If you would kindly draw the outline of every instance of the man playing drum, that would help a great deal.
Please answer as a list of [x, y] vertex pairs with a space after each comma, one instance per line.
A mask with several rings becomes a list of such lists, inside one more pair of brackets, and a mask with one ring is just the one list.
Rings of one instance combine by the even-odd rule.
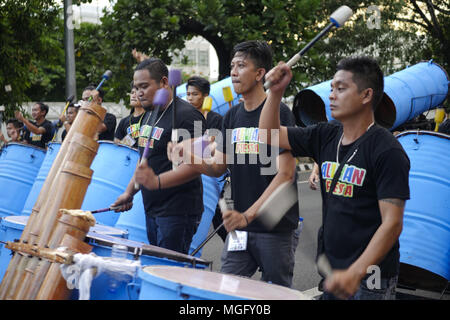
[[[399, 267], [399, 238], [402, 228], [405, 200], [409, 199], [409, 186], [408, 181], [410, 164], [408, 157], [400, 144], [390, 132], [374, 123], [374, 111], [380, 102], [383, 94], [383, 74], [375, 60], [364, 57], [342, 59], [338, 64], [337, 70], [331, 83], [330, 104], [331, 116], [339, 122], [322, 123], [304, 128], [280, 126], [279, 111], [280, 101], [292, 76], [291, 70], [285, 63], [281, 63], [267, 74], [267, 79], [272, 85], [262, 112], [259, 124], [260, 130], [267, 130], [267, 142], [292, 151], [294, 155], [312, 157], [320, 169], [320, 179], [323, 202], [323, 224], [319, 231], [318, 254], [325, 254], [335, 272], [325, 280], [323, 299], [394, 299]], [[339, 167], [343, 168], [341, 174], [337, 173]], [[378, 279], [371, 278], [373, 271]]]

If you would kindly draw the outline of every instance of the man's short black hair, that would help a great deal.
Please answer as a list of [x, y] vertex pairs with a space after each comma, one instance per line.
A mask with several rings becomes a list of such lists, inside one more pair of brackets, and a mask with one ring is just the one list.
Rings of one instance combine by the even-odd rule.
[[[86, 88], [84, 88], [83, 92], [89, 90], [89, 91], [96, 90], [96, 89], [97, 87], [93, 84], [88, 85]], [[99, 96], [102, 100], [103, 102], [104, 92], [102, 89], [98, 89], [97, 91], [99, 92]]]
[[247, 57], [252, 60], [257, 68], [264, 68], [268, 72], [272, 68], [273, 62], [273, 55], [272, 50], [268, 43], [264, 41], [256, 40], [249, 40], [251, 41], [246, 41], [238, 44], [234, 46], [232, 53], [232, 59], [236, 53], [243, 53]]
[[69, 104], [67, 109], [70, 108], [74, 108], [77, 113], [80, 107], [80, 104], [76, 103], [71, 103]]
[[353, 73], [352, 78], [360, 92], [365, 89], [372, 87], [373, 91], [372, 108], [375, 112], [383, 97], [384, 87], [384, 78], [383, 73], [378, 64], [377, 61], [369, 57], [361, 56], [363, 57], [351, 57], [340, 60], [337, 66], [337, 71], [342, 70], [348, 71]]
[[193, 86], [197, 88], [203, 94], [209, 95], [210, 91], [210, 82], [207, 80], [201, 77], [195, 76], [192, 77], [187, 80], [186, 90], [188, 87], [189, 86]]
[[47, 106], [46, 104], [42, 102], [38, 102], [35, 104], [39, 105], [40, 109], [40, 110], [45, 112], [45, 114], [46, 116], [49, 110], [48, 104]]
[[22, 121], [21, 123], [19, 120], [12, 118], [14, 119], [11, 119], [7, 120], [6, 124], [11, 124], [9, 123], [13, 124], [13, 126], [17, 129], [19, 129], [23, 127]]
[[134, 71], [144, 70], [145, 69], [149, 71], [150, 77], [150, 78], [155, 80], [156, 82], [160, 82], [163, 77], [168, 77], [168, 69], [164, 62], [161, 59], [152, 57], [145, 60], [139, 63], [136, 67]]

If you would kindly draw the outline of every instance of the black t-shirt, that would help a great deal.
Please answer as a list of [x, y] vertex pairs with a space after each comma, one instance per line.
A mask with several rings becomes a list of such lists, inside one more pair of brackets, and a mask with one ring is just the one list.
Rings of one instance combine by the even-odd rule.
[[132, 145], [128, 144], [130, 146], [137, 149], [140, 127], [141, 123], [144, 116], [144, 113], [135, 117], [131, 114], [120, 121], [115, 132], [115, 138], [120, 140], [124, 139], [124, 137], [128, 135], [128, 137], [136, 141]]
[[[204, 209], [203, 204], [203, 191], [201, 176], [184, 184], [171, 188], [156, 190], [149, 190], [141, 186], [145, 211], [152, 216], [195, 215], [201, 215]], [[148, 164], [157, 175], [167, 171], [172, 170], [172, 164], [167, 157], [167, 143], [171, 141], [173, 103], [164, 110], [159, 112], [150, 143], [150, 153]], [[178, 131], [179, 142], [186, 138], [199, 137], [205, 132], [206, 124], [203, 115], [190, 104], [181, 99], [177, 98], [176, 103], [176, 127]], [[146, 112], [142, 120], [140, 135], [138, 142], [138, 148], [141, 156], [142, 156], [149, 134], [150, 128], [148, 124], [151, 112]], [[194, 124], [196, 128], [194, 131]]]
[[52, 140], [54, 131], [55, 129], [53, 125], [49, 120], [45, 120], [42, 124], [38, 125], [34, 121], [30, 121], [31, 123], [37, 127], [44, 127], [46, 131], [45, 132], [44, 134], [35, 134], [28, 130], [28, 128], [24, 127], [24, 135], [23, 135], [25, 142], [26, 140], [29, 144], [42, 148], [46, 148], [46, 144], [50, 141]]
[[107, 128], [107, 130], [100, 134], [99, 135], [98, 140], [108, 140], [113, 141], [114, 139], [114, 134], [116, 126], [116, 118], [113, 114], [109, 113], [105, 113], [105, 117], [103, 122]]
[[[401, 145], [389, 131], [379, 126], [375, 125], [373, 134], [361, 143], [344, 167], [334, 192], [327, 204], [328, 209], [323, 222], [323, 233], [324, 249], [332, 267], [336, 269], [344, 269], [349, 267], [363, 252], [381, 223], [381, 214], [377, 200], [394, 198], [406, 200], [410, 197], [408, 184], [410, 164], [409, 159]], [[329, 189], [335, 171], [338, 167], [336, 154], [338, 145], [343, 129], [340, 123], [322, 123], [304, 128], [288, 128], [288, 140], [295, 156], [311, 156], [320, 167], [320, 177], [322, 200], [329, 195], [324, 191]], [[393, 247], [379, 265], [383, 277], [389, 277], [398, 274], [399, 262], [399, 241]], [[339, 158], [341, 162], [353, 144], [339, 147]]]
[[67, 130], [65, 129], [64, 129], [61, 135], [61, 141], [65, 141], [64, 140], [67, 134]]
[[209, 111], [207, 114], [206, 119], [206, 128], [209, 129], [216, 129], [221, 130], [222, 128], [223, 118], [220, 114], [213, 111]]
[[[218, 142], [217, 150], [224, 150], [222, 145], [226, 146], [228, 168], [230, 169], [231, 175], [231, 192], [234, 203], [234, 209], [240, 212], [244, 212], [257, 201], [269, 185], [276, 174], [276, 157], [281, 153], [286, 151], [274, 148], [265, 144], [259, 143], [259, 119], [264, 103], [264, 101], [258, 108], [252, 111], [246, 111], [243, 102], [228, 110], [224, 117], [222, 130], [223, 140]], [[257, 220], [253, 221], [244, 230], [253, 232], [283, 232], [292, 230], [297, 227], [299, 214], [297, 203], [291, 208], [281, 220], [278, 225], [269, 231]], [[280, 111], [280, 117], [282, 125], [295, 126], [295, 119], [292, 113], [286, 105], [281, 104]], [[296, 182], [294, 184], [296, 188]]]

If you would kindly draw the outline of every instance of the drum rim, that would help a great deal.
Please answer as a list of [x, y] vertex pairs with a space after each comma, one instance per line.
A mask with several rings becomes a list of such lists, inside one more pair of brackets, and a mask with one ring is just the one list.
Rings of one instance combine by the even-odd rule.
[[[198, 258], [181, 253], [171, 250], [128, 239], [118, 237], [114, 236], [97, 233], [93, 237], [91, 231], [85, 238], [93, 239], [95, 244], [111, 247], [111, 243], [114, 243], [115, 240], [117, 244], [118, 243], [125, 244], [129, 253], [134, 254], [139, 256], [146, 255], [159, 258], [164, 258], [176, 261], [177, 262], [189, 263], [192, 265], [200, 264], [209, 267], [213, 262]], [[128, 246], [127, 243], [136, 244], [135, 247]]]
[[[157, 274], [157, 270], [164, 270], [171, 269], [175, 271], [188, 271], [183, 268], [176, 266], [170, 266], [151, 265], [143, 267], [138, 270], [138, 276], [144, 281], [142, 274], [152, 277], [157, 278], [169, 283], [177, 284], [181, 284], [183, 288], [192, 288], [199, 290], [206, 291], [210, 293], [212, 292], [223, 296], [243, 298], [252, 300], [261, 299], [256, 296], [251, 294], [243, 295], [238, 293], [228, 292], [222, 292], [219, 290], [203, 288], [196, 284], [189, 282], [190, 278], [188, 276], [181, 280], [182, 281], [167, 278], [165, 275]], [[275, 284], [270, 284], [266, 282], [241, 276], [208, 270], [196, 269], [191, 269], [187, 272], [198, 272], [202, 273], [207, 272], [214, 274], [220, 275], [221, 277], [225, 276], [251, 283], [255, 283], [262, 286], [262, 289], [271, 287], [276, 288], [283, 292], [290, 293], [300, 299], [302, 298], [306, 299], [308, 297], [298, 290]], [[149, 272], [145, 269], [150, 269], [155, 272]]]
[[397, 139], [400, 137], [412, 134], [419, 135], [427, 135], [434, 136], [447, 139], [448, 140], [450, 140], [450, 135], [438, 132], [425, 130], [410, 130], [399, 133], [396, 137]]
[[138, 149], [137, 148], [133, 148], [127, 145], [121, 143], [117, 143], [113, 141], [109, 140], [98, 140], [97, 142], [100, 144], [110, 144], [115, 145], [119, 147], [124, 147], [130, 149], [134, 151], [138, 151]]
[[5, 148], [12, 145], [17, 145], [26, 147], [30, 147], [36, 149], [45, 153], [46, 153], [46, 148], [43, 148], [33, 145], [21, 142], [9, 142], [4, 145], [3, 145], [1, 149]]

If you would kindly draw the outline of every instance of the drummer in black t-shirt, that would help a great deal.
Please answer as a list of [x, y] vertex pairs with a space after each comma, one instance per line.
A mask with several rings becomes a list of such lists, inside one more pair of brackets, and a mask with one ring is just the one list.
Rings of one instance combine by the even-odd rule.
[[[282, 183], [289, 182], [295, 184], [295, 160], [289, 151], [276, 148], [266, 148], [259, 140], [258, 122], [266, 96], [263, 85], [265, 73], [272, 66], [272, 52], [268, 44], [262, 41], [248, 41], [236, 45], [233, 50], [234, 54], [231, 64], [231, 75], [235, 92], [243, 96], [244, 101], [228, 110], [223, 120], [222, 137], [217, 139], [218, 146], [212, 158], [197, 158], [191, 151], [191, 141], [177, 144], [170, 153], [172, 160], [177, 161], [178, 150], [182, 149], [184, 162], [189, 164], [190, 171], [186, 170], [186, 177], [180, 172], [170, 172], [160, 176], [161, 186], [172, 186], [198, 173], [219, 177], [229, 169], [231, 173], [231, 186], [234, 208], [223, 213], [224, 225], [227, 231], [237, 230], [235, 239], [228, 234], [223, 250], [221, 272], [252, 277], [259, 267], [262, 271], [262, 280], [289, 287], [291, 286], [295, 261], [294, 255], [296, 244], [294, 232], [298, 225], [299, 213], [297, 204], [292, 207], [272, 230], [267, 230], [257, 219], [257, 212], [264, 202]], [[284, 125], [294, 125], [295, 119], [287, 106], [281, 102], [279, 113]], [[153, 189], [158, 180], [149, 174], [148, 183]]]
[[186, 95], [187, 101], [203, 114], [206, 120], [207, 129], [212, 129], [212, 128], [220, 130], [222, 129], [222, 116], [216, 112], [212, 111], [208, 111], [202, 110], [203, 103], [205, 98], [209, 96], [210, 90], [210, 85], [209, 81], [201, 77], [195, 76], [187, 79], [186, 90]]
[[[325, 281], [323, 299], [347, 298], [358, 299], [395, 299], [395, 290], [399, 269], [399, 238], [402, 228], [405, 200], [410, 198], [408, 181], [410, 165], [409, 158], [400, 144], [390, 132], [374, 123], [374, 111], [381, 101], [383, 93], [383, 74], [375, 60], [365, 57], [343, 59], [338, 63], [337, 70], [331, 83], [330, 103], [331, 115], [339, 123], [322, 123], [304, 128], [280, 126], [279, 111], [279, 104], [285, 89], [289, 83], [292, 76], [291, 70], [285, 63], [281, 63], [267, 74], [267, 79], [272, 85], [259, 122], [259, 130], [267, 130], [268, 142], [292, 151], [295, 156], [311, 156], [319, 166], [321, 188], [323, 201], [323, 223], [319, 233], [318, 252], [326, 255], [334, 271]], [[344, 157], [348, 158], [343, 168], [333, 192], [329, 195], [330, 186], [337, 168]]]
[[137, 90], [132, 81], [131, 85], [130, 100], [130, 105], [132, 108], [130, 115], [122, 119], [117, 127], [115, 134], [114, 142], [124, 144], [134, 148], [138, 148], [138, 140], [139, 136], [140, 128], [145, 111], [140, 102], [137, 98]]
[[[133, 80], [138, 91], [138, 98], [147, 110], [142, 120], [138, 146], [141, 157], [148, 140], [150, 138], [148, 164], [139, 164], [125, 191], [111, 206], [119, 207], [116, 212], [126, 211], [131, 208], [134, 195], [140, 190], [135, 190], [135, 182], [140, 184], [145, 212], [147, 228], [147, 233], [150, 243], [168, 249], [184, 253], [188, 253], [192, 238], [197, 229], [202, 214], [204, 210], [201, 178], [197, 176], [189, 179], [173, 188], [164, 188], [160, 185], [156, 190], [147, 188], [144, 180], [138, 180], [138, 176], [146, 176], [149, 171], [158, 175], [172, 170], [172, 165], [167, 156], [167, 145], [171, 140], [172, 125], [173, 99], [176, 99], [176, 121], [175, 126], [179, 133], [179, 142], [188, 134], [191, 139], [196, 134], [200, 137], [205, 132], [205, 120], [201, 113], [184, 100], [172, 96], [172, 92], [169, 87], [167, 66], [159, 59], [151, 58], [143, 61], [135, 68]], [[153, 108], [153, 101], [156, 91], [161, 88], [169, 89], [169, 100], [166, 105], [160, 108], [154, 128], [150, 129], [149, 121]], [[175, 170], [182, 173], [186, 166], [180, 166]], [[194, 130], [194, 126], [199, 128], [198, 133]]]
[[32, 116], [35, 121], [30, 121], [22, 116], [24, 115], [20, 111], [16, 111], [15, 114], [16, 119], [24, 123], [23, 140], [32, 145], [42, 148], [46, 148], [47, 143], [52, 139], [53, 135], [55, 129], [53, 125], [50, 121], [45, 118], [49, 110], [49, 106], [41, 102], [37, 102], [32, 108]]
[[[210, 90], [210, 85], [209, 81], [201, 77], [195, 76], [187, 79], [186, 90], [186, 97], [189, 103], [202, 113], [206, 120], [206, 129], [208, 130], [215, 129], [221, 131], [222, 127], [223, 117], [218, 113], [211, 111], [202, 110], [203, 103], [205, 98], [209, 96]], [[218, 205], [217, 206], [212, 221], [214, 229], [221, 225], [223, 221], [222, 218], [222, 214]], [[227, 235], [226, 229], [222, 228], [217, 232], [224, 242]], [[223, 197], [224, 191], [223, 189], [220, 196]]]

